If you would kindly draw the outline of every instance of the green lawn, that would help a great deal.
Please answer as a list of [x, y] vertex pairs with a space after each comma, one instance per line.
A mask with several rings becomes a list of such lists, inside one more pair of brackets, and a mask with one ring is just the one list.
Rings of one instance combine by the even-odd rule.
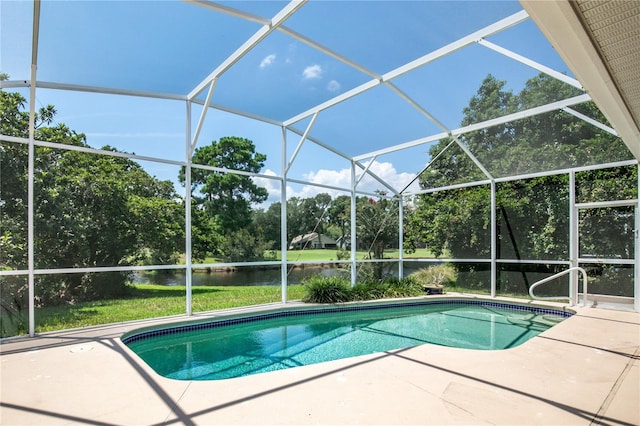
[[[153, 285], [133, 285], [130, 297], [121, 299], [87, 302], [62, 306], [38, 308], [36, 312], [36, 332], [41, 332], [82, 327], [142, 319], [184, 314], [186, 309], [185, 287]], [[281, 290], [279, 286], [202, 286], [193, 288], [193, 312], [199, 312], [276, 302], [281, 301]], [[302, 298], [304, 288], [300, 285], [291, 285], [287, 287], [288, 300], [298, 300]], [[21, 333], [26, 333], [25, 324], [17, 326]], [[4, 330], [6, 334], [10, 330]]]
[[[287, 261], [311, 261], [315, 260], [324, 261], [333, 261], [337, 259], [337, 251], [330, 249], [307, 249], [303, 250], [289, 250], [287, 253]], [[403, 258], [427, 258], [431, 259], [436, 257], [427, 249], [419, 249], [414, 253], [408, 254], [404, 254]], [[386, 250], [384, 254], [385, 259], [399, 259], [399, 251], [397, 250]], [[357, 251], [357, 259], [364, 259], [368, 254], [366, 251]], [[277, 258], [280, 259], [281, 254], [277, 251]], [[346, 254], [350, 257], [350, 252]], [[349, 259], [348, 256], [344, 261]]]
[[[83, 327], [142, 319], [184, 314], [186, 310], [185, 288], [180, 286], [168, 286], [148, 284], [132, 285], [130, 294], [127, 298], [79, 303], [71, 305], [37, 308], [35, 313], [36, 319], [36, 332], [42, 332]], [[199, 312], [276, 302], [281, 301], [281, 290], [279, 286], [202, 286], [193, 288], [193, 312]], [[316, 261], [323, 262], [336, 260], [336, 250], [320, 249], [288, 251], [288, 261]], [[2, 323], [2, 337], [26, 333], [28, 327], [27, 322], [26, 311], [13, 318], [4, 317]], [[305, 289], [300, 285], [289, 285], [288, 290], [288, 300], [298, 300], [302, 298]], [[433, 257], [428, 250], [420, 250], [406, 257]], [[385, 258], [397, 258], [398, 250], [385, 252]], [[207, 259], [205, 263], [217, 263], [220, 259]], [[366, 253], [358, 251], [358, 259], [363, 258]]]
[[[147, 284], [133, 285], [129, 298], [79, 303], [72, 305], [38, 308], [35, 313], [36, 319], [36, 333], [114, 323], [126, 321], [185, 314], [186, 306], [185, 287]], [[277, 302], [281, 302], [281, 290], [279, 286], [193, 286], [193, 312], [200, 312]], [[10, 322], [5, 316], [2, 326], [2, 337], [26, 334], [28, 329], [26, 313]], [[289, 285], [287, 288], [288, 300], [301, 300], [305, 292], [303, 285]], [[446, 291], [487, 294], [482, 290], [453, 286], [446, 286]], [[500, 295], [528, 299], [528, 295], [516, 294], [502, 294]]]
[[[292, 262], [301, 261], [313, 261], [328, 262], [337, 260], [337, 249], [306, 249], [304, 250], [291, 250], [287, 251], [287, 260]], [[408, 254], [404, 253], [404, 258], [426, 258], [431, 259], [436, 257], [427, 249], [419, 249], [414, 253]], [[396, 249], [385, 251], [385, 259], [397, 259], [399, 255], [399, 251]], [[203, 263], [218, 263], [223, 262], [220, 258], [206, 258]], [[357, 251], [357, 259], [364, 259], [368, 252], [362, 251]], [[276, 260], [281, 260], [281, 251], [275, 251]], [[344, 260], [348, 260], [350, 253], [347, 253], [347, 258]]]

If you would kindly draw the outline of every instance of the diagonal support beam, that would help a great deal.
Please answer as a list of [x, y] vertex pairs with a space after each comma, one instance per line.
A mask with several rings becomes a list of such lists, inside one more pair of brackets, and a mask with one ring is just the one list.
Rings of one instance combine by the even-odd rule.
[[444, 124], [427, 111], [410, 97], [391, 82], [388, 82], [387, 85], [389, 87], [400, 97], [408, 103], [413, 107], [442, 130], [449, 133], [449, 130], [445, 124]]
[[591, 100], [591, 97], [587, 94], [577, 96], [545, 105], [510, 114], [500, 117], [463, 127], [452, 131], [452, 135], [459, 135], [486, 128], [496, 125], [503, 124], [525, 118], [564, 108], [565, 107], [586, 102]]
[[366, 159], [375, 155], [379, 155], [391, 153], [436, 141], [442, 138], [450, 136], [456, 136], [497, 125], [529, 117], [564, 108], [569, 106], [583, 103], [592, 100], [588, 94], [584, 94], [578, 96], [522, 111], [463, 127], [452, 130], [450, 133], [442, 133], [418, 139], [384, 149], [353, 157], [355, 161]]
[[198, 141], [201, 130], [208, 111], [211, 100], [218, 79], [213, 79], [210, 84], [210, 87], [204, 104], [201, 113], [193, 138], [190, 142], [190, 148], [189, 159], [192, 156]]
[[578, 118], [615, 136], [619, 136], [616, 130], [598, 121], [579, 112], [573, 109], [565, 106], [562, 110]]
[[458, 136], [454, 136], [454, 140], [463, 151], [472, 161], [482, 172], [487, 178], [493, 182], [494, 178], [492, 175], [477, 158], [469, 149], [466, 144], [462, 142]]
[[249, 52], [264, 39], [275, 30], [309, 0], [293, 0], [286, 6], [267, 24], [263, 25], [260, 29], [232, 54], [224, 61], [208, 76], [189, 93], [188, 99], [191, 100], [200, 94], [212, 80], [217, 79]]
[[530, 59], [495, 44], [484, 39], [480, 39], [477, 43], [494, 51], [517, 61], [535, 69], [541, 72], [566, 83], [572, 86], [584, 91], [584, 89], [579, 81], [555, 70]]
[[[370, 170], [369, 171], [369, 166], [366, 167], [359, 162], [355, 161], [353, 161], [353, 165], [354, 164], [363, 170], [365, 170], [367, 174], [373, 178], [390, 191], [395, 195], [398, 195], [398, 191], [390, 185], [383, 179], [381, 178]], [[373, 158], [369, 164], [373, 164]], [[364, 176], [364, 172], [363, 175], [361, 176]], [[360, 181], [359, 179], [358, 182]]]
[[431, 167], [431, 165], [435, 163], [456, 141], [452, 140], [447, 146], [438, 153], [423, 167], [421, 171], [417, 173], [415, 177], [399, 192], [404, 194], [407, 190], [420, 176], [424, 172]]
[[355, 184], [356, 188], [357, 186], [362, 180], [368, 172], [371, 166], [374, 162], [376, 159], [376, 157], [372, 157], [366, 166], [365, 169], [363, 169], [362, 173], [358, 179], [356, 180]]
[[315, 122], [317, 118], [319, 113], [316, 113], [307, 127], [298, 144], [295, 149], [293, 154], [286, 167], [285, 173], [286, 175], [289, 171], [302, 146], [307, 138], [309, 133]]

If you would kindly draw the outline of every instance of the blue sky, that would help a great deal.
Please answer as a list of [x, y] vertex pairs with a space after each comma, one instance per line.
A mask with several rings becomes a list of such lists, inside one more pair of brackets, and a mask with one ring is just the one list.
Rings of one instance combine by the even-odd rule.
[[[38, 78], [42, 81], [185, 95], [260, 28], [258, 24], [182, 2], [168, 1], [42, 1]], [[522, 9], [517, 1], [310, 1], [285, 23], [286, 28], [314, 41], [376, 74], [381, 75]], [[283, 33], [276, 30], [219, 78], [212, 102], [281, 122], [366, 82], [373, 78]], [[185, 158], [185, 102], [40, 89], [37, 93], [39, 105], [54, 104], [58, 111], [57, 121], [86, 134], [91, 147], [109, 145], [136, 154], [174, 160]], [[507, 87], [517, 92], [538, 72], [478, 45], [473, 45], [396, 79], [392, 82], [449, 128], [459, 127], [463, 109], [488, 73], [507, 81]], [[320, 114], [310, 134], [347, 155], [358, 155], [440, 132], [438, 128], [386, 86], [380, 86]], [[281, 128], [219, 111], [210, 111], [199, 141], [199, 147], [223, 136], [241, 136], [253, 140], [259, 151], [268, 155], [264, 174], [281, 174]], [[29, 1], [0, 1], [1, 40], [0, 69], [16, 80], [29, 79], [31, 6]], [[289, 177], [348, 188], [351, 175], [348, 162], [306, 141], [289, 173]], [[531, 20], [489, 38], [493, 42], [562, 72], [570, 73]], [[427, 145], [378, 158], [372, 170], [400, 190], [429, 160]], [[277, 13], [287, 2], [230, 2], [224, 4], [268, 19]], [[144, 166], [158, 178], [176, 180], [178, 166], [144, 162]], [[311, 196], [326, 189], [291, 185], [288, 195]], [[277, 181], [263, 180], [274, 200], [280, 200]], [[287, 159], [301, 138], [289, 133]], [[381, 186], [364, 180], [361, 188], [372, 192]], [[201, 108], [193, 107], [192, 122], [197, 122]], [[303, 132], [309, 119], [294, 125]]]

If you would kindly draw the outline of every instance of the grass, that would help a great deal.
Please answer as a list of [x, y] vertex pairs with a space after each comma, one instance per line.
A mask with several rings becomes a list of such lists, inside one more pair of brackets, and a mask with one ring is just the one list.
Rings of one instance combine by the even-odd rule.
[[[287, 251], [287, 261], [302, 261], [317, 260], [330, 261], [337, 260], [337, 250], [333, 249], [307, 249], [303, 250], [293, 250]], [[418, 249], [415, 253], [409, 254], [404, 254], [403, 258], [427, 258], [431, 259], [436, 257], [427, 249]], [[386, 250], [384, 254], [385, 259], [399, 259], [399, 250], [395, 249], [396, 250]], [[362, 259], [364, 258], [369, 254], [365, 251], [358, 250], [357, 253], [357, 259]], [[281, 254], [278, 250], [277, 254], [277, 258], [280, 259]], [[350, 257], [350, 252], [346, 254]]]
[[[36, 323], [36, 333], [86, 327], [135, 320], [185, 314], [186, 308], [185, 287], [148, 284], [138, 284], [132, 286], [131, 294], [128, 298], [78, 303], [71, 305], [37, 308], [35, 313]], [[202, 312], [246, 306], [277, 302], [281, 301], [281, 290], [279, 286], [197, 286], [193, 289], [192, 306], [193, 312]], [[26, 313], [21, 318], [14, 318], [16, 324], [7, 324], [6, 317], [2, 326], [3, 337], [26, 334], [28, 330]], [[288, 285], [287, 290], [288, 300], [301, 300], [306, 292], [304, 285]], [[461, 287], [453, 284], [445, 286], [445, 291], [484, 294], [489, 294], [486, 290]], [[529, 299], [528, 295], [500, 293], [501, 296]]]
[[[287, 261], [315, 261], [328, 262], [337, 260], [337, 249], [305, 249], [303, 250], [291, 250], [287, 251]], [[436, 257], [427, 249], [419, 249], [414, 253], [408, 254], [404, 254], [403, 258], [423, 258], [432, 259]], [[395, 259], [399, 258], [399, 250], [393, 249], [391, 250], [386, 250], [384, 255], [386, 259]], [[224, 262], [218, 258], [208, 257], [202, 263], [207, 264]], [[362, 259], [367, 255], [367, 251], [357, 251], [357, 259]], [[281, 260], [281, 251], [275, 251], [276, 260]], [[184, 263], [184, 258], [181, 257], [180, 263]]]
[[[128, 298], [80, 303], [73, 305], [40, 308], [36, 310], [36, 332], [42, 332], [99, 325], [134, 320], [184, 314], [186, 310], [185, 287], [146, 284], [132, 286], [132, 293]], [[269, 303], [281, 301], [281, 290], [279, 286], [202, 286], [193, 288], [193, 312], [200, 312]], [[302, 285], [291, 285], [287, 287], [288, 300], [298, 300], [302, 298], [303, 290]]]

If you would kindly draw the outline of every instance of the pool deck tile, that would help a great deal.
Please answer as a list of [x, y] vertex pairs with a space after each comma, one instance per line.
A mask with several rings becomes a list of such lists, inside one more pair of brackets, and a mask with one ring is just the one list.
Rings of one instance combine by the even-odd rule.
[[143, 326], [174, 321], [178, 318], [145, 321], [45, 334], [35, 338], [5, 339], [0, 347], [0, 425], [47, 425], [70, 424], [139, 425], [173, 424], [196, 425], [345, 425], [349, 424], [388, 425], [446, 424], [457, 425], [534, 425], [585, 425], [589, 424], [640, 425], [640, 314], [591, 308], [576, 308], [577, 314], [521, 346], [503, 351], [479, 351], [426, 345], [234, 379], [215, 381], [175, 381], [158, 376], [119, 340], [123, 333]]

